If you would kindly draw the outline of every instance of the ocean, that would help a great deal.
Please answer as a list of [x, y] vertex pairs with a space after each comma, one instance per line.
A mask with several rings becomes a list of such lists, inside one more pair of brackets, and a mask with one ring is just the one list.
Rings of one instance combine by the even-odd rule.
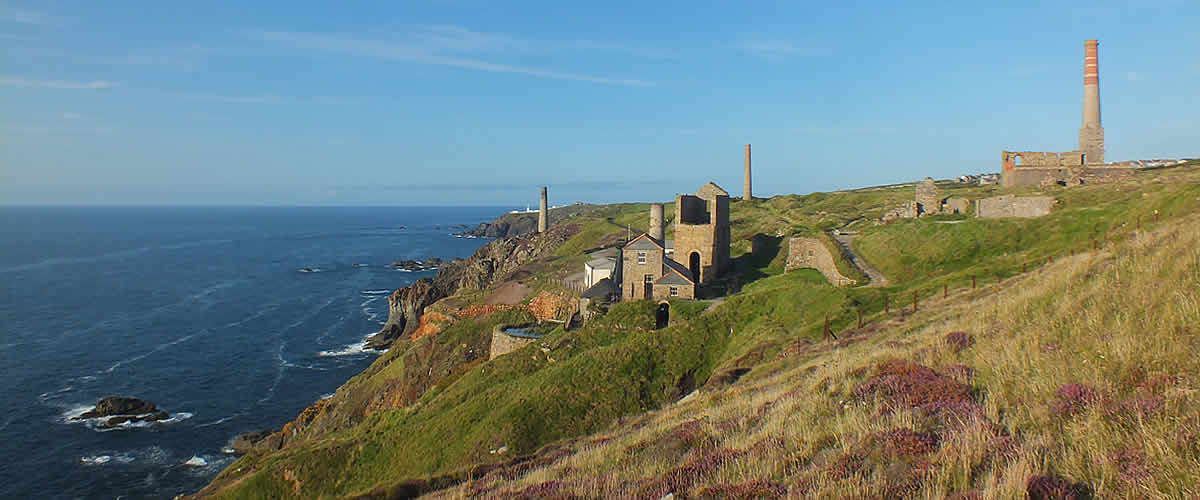
[[[485, 241], [450, 235], [499, 215], [501, 208], [57, 207], [0, 207], [0, 459], [0, 498], [167, 498], [199, 489], [235, 458], [226, 447], [238, 433], [278, 428], [368, 366], [379, 354], [363, 351], [361, 343], [387, 319], [387, 297], [392, 291], [437, 271], [407, 272], [388, 267], [395, 260], [467, 257]], [[166, 421], [125, 425], [107, 431], [72, 419], [109, 394], [147, 399], [171, 415]]]

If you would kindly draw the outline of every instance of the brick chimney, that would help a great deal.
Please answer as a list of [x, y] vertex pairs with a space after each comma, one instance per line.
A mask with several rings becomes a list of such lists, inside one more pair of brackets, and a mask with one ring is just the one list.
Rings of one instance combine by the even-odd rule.
[[1084, 164], [1104, 164], [1104, 132], [1101, 123], [1098, 68], [1098, 40], [1085, 40], [1085, 62], [1082, 124], [1079, 133], [1079, 150], [1085, 155]]

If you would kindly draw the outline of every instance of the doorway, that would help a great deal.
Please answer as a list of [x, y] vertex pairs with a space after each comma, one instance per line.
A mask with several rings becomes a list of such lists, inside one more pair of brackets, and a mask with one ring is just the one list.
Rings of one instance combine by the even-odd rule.
[[689, 270], [691, 271], [693, 282], [699, 283], [701, 270], [700, 263], [700, 253], [693, 251], [689, 257]]
[[666, 302], [661, 302], [655, 312], [655, 330], [664, 328], [669, 325], [670, 305]]

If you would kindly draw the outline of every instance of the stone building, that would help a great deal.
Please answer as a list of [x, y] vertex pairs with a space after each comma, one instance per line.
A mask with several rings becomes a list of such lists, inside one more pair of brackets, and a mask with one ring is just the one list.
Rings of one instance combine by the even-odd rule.
[[674, 241], [674, 257], [689, 270], [695, 283], [706, 284], [728, 271], [730, 266], [730, 250], [731, 234], [729, 218], [729, 193], [710, 181], [693, 195], [676, 195], [676, 211]]
[[937, 214], [941, 212], [941, 201], [938, 190], [934, 180], [927, 176], [924, 180], [916, 185], [915, 199], [917, 206], [917, 215], [933, 214]]
[[1126, 179], [1134, 170], [1130, 165], [1105, 164], [1104, 130], [1101, 124], [1098, 69], [1098, 40], [1086, 40], [1085, 45], [1085, 70], [1083, 92], [1083, 109], [1081, 126], [1078, 136], [1078, 149], [1064, 152], [1001, 151], [1002, 165], [1001, 184], [1006, 187], [1025, 185], [1071, 185], [1087, 183], [1114, 182]]
[[677, 298], [694, 300], [697, 285], [710, 283], [731, 269], [730, 249], [729, 194], [711, 181], [692, 195], [681, 194], [676, 196], [676, 210], [673, 245], [662, 240], [662, 204], [651, 204], [650, 224], [649, 231], [631, 240], [622, 248], [619, 278], [622, 300], [659, 299]]
[[622, 249], [622, 269], [621, 273], [622, 287], [622, 300], [638, 300], [650, 298], [660, 299], [669, 298], [694, 299], [696, 282], [690, 276], [690, 271], [666, 255], [666, 247], [658, 240], [645, 233], [628, 242]]

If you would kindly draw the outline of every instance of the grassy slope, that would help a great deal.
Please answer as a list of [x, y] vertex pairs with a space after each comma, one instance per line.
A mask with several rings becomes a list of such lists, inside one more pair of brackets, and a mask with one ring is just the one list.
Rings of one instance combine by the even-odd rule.
[[[589, 498], [631, 494], [653, 498], [668, 490], [694, 497], [945, 497], [958, 492], [985, 498], [1024, 497], [1031, 484], [1088, 491], [1099, 498], [1191, 497], [1200, 494], [1200, 379], [1195, 360], [1200, 353], [1200, 248], [1200, 217], [1193, 214], [1137, 232], [1131, 226], [1121, 230], [1121, 242], [1099, 251], [1061, 257], [1048, 266], [974, 291], [959, 288], [948, 300], [934, 299], [922, 313], [880, 320], [842, 342], [763, 363], [735, 385], [650, 413], [574, 444], [553, 463], [522, 471], [509, 481], [500, 473], [441, 492], [437, 496], [539, 497], [574, 494]], [[884, 379], [896, 392], [862, 390]], [[948, 332], [966, 332], [965, 342], [955, 345]], [[961, 401], [948, 397], [962, 387]], [[924, 374], [917, 365], [935, 369]], [[915, 364], [896, 365], [896, 358]]]
[[[501, 461], [487, 451], [506, 445], [514, 453], [528, 453], [553, 440], [602, 431], [618, 417], [656, 408], [686, 392], [689, 376], [702, 384], [712, 373], [734, 366], [750, 367], [812, 348], [811, 341], [820, 338], [825, 313], [831, 314], [835, 331], [853, 324], [856, 311], [864, 311], [868, 321], [881, 315], [883, 293], [907, 293], [913, 286], [940, 287], [941, 280], [982, 269], [1012, 269], [1021, 262], [999, 252], [974, 254], [971, 258], [955, 257], [949, 249], [916, 258], [930, 270], [904, 274], [914, 263], [876, 251], [874, 245], [909, 233], [892, 229], [897, 226], [864, 227], [861, 249], [900, 285], [887, 290], [831, 288], [813, 270], [777, 275], [770, 271], [706, 315], [677, 305], [675, 318], [688, 317], [665, 331], [648, 331], [649, 304], [622, 304], [589, 328], [553, 336], [494, 362], [476, 362], [438, 384], [415, 405], [398, 409], [380, 409], [358, 424], [279, 453], [248, 455], [223, 472], [213, 486], [237, 485], [225, 492], [228, 496], [247, 498], [276, 495], [339, 496], [385, 486], [402, 479], [450, 472], [472, 464]], [[801, 234], [841, 226], [864, 211], [871, 218], [911, 196], [912, 188], [897, 188], [734, 203], [735, 241], [760, 232]], [[1194, 206], [1195, 192], [1182, 188], [1128, 193], [1127, 210], [1085, 210], [1089, 197], [1111, 196], [1121, 189], [1092, 187], [1063, 192], [1065, 209], [1051, 217], [1086, 225], [1137, 211], [1149, 211], [1151, 205], [1167, 207], [1172, 215]], [[615, 206], [611, 215], [597, 215], [597, 222], [612, 216], [614, 231], [585, 231], [567, 244], [579, 249], [592, 248], [645, 217], [646, 205]], [[340, 391], [357, 398], [386, 385], [383, 369], [404, 370], [403, 364], [390, 368], [391, 352]], [[980, 238], [980, 227], [994, 221], [939, 225], [916, 221], [922, 231], [951, 231], [951, 239]], [[1079, 246], [1081, 230], [1062, 231], [1063, 248]], [[1043, 220], [1004, 222], [1018, 226], [1011, 234], [1026, 232]], [[1157, 172], [1143, 177], [1192, 175], [1189, 168], [1171, 172]], [[783, 365], [769, 363], [756, 369], [756, 373], [785, 369]], [[1036, 254], [1040, 240], [1023, 250]], [[553, 267], [573, 257], [563, 253]], [[823, 363], [838, 362], [839, 354]]]

